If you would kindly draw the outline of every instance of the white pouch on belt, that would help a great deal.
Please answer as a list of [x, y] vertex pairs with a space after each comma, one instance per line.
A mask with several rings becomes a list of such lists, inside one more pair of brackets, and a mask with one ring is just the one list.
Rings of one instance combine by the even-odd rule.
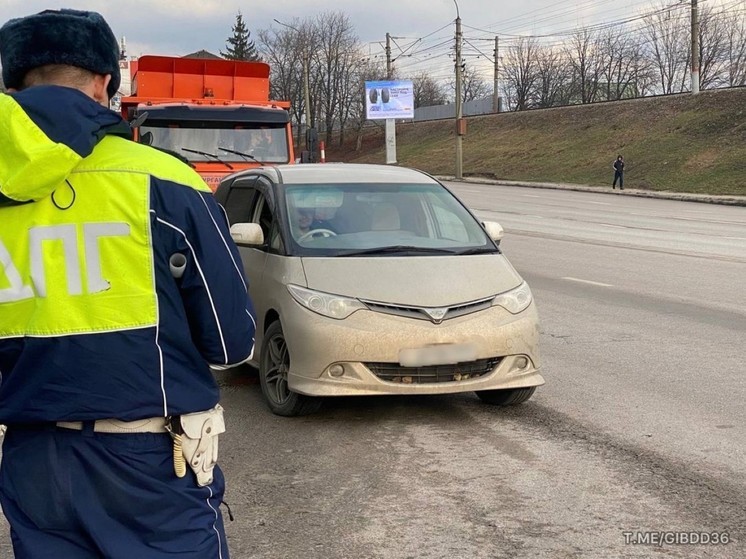
[[180, 416], [180, 422], [183, 432], [181, 436], [181, 447], [185, 461], [194, 472], [199, 486], [209, 485], [213, 480], [213, 470], [218, 458], [218, 435], [225, 432], [225, 425], [222, 406], [218, 405], [210, 410]]

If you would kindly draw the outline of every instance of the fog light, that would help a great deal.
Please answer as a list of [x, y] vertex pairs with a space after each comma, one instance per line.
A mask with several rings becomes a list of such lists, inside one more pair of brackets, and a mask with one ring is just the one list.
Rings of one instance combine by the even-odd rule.
[[519, 369], [524, 369], [528, 366], [529, 362], [528, 358], [524, 356], [519, 356], [515, 359], [514, 368]]
[[338, 364], [333, 364], [335, 365], [330, 366], [329, 371], [330, 375], [334, 377], [339, 377], [343, 375], [344, 373], [344, 368], [342, 365]]

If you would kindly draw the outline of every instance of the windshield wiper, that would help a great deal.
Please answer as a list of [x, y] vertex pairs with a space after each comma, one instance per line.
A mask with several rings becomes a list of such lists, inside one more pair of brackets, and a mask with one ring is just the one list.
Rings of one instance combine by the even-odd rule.
[[225, 165], [230, 169], [233, 170], [233, 166], [219, 158], [217, 155], [202, 151], [184, 147], [181, 147], [180, 149], [187, 152], [198, 154], [208, 157], [211, 157], [215, 159], [219, 162]]
[[500, 253], [500, 249], [493, 247], [475, 247], [456, 251], [455, 254], [462, 255], [487, 254], [491, 254]]
[[241, 156], [248, 160], [249, 159], [258, 162], [259, 160], [255, 157], [253, 155], [234, 150], [218, 146], [218, 149], [226, 152]]
[[366, 255], [389, 254], [394, 254], [399, 253], [403, 254], [418, 253], [449, 255], [457, 254], [452, 250], [441, 248], [425, 247], [421, 247], [406, 245], [397, 245], [393, 246], [388, 246], [342, 252], [336, 255], [342, 257]]

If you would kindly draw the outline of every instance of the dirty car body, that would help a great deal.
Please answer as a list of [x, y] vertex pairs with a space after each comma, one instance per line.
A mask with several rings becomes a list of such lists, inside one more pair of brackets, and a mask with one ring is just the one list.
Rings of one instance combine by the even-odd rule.
[[386, 394], [436, 394], [472, 391], [491, 404], [515, 404], [527, 400], [544, 380], [540, 374], [538, 316], [530, 289], [498, 247], [502, 231], [497, 223], [482, 223], [439, 181], [421, 172], [406, 168], [374, 165], [330, 164], [267, 167], [240, 172], [223, 180], [215, 195], [225, 208], [246, 270], [258, 319], [254, 364], [259, 370], [263, 393], [273, 413], [296, 416], [317, 410], [321, 397]]

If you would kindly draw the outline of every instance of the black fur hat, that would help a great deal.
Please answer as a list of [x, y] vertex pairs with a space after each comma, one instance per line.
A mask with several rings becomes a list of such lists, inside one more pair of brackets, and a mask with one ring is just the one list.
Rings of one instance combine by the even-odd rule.
[[95, 12], [63, 9], [61, 10], [46, 10], [34, 15], [10, 20], [0, 28], [0, 58], [3, 70], [3, 80], [7, 88], [20, 88], [27, 72], [32, 69], [49, 64], [69, 65], [85, 69], [98, 74], [111, 74], [112, 78], [107, 90], [109, 98], [115, 95], [120, 84], [119, 55], [119, 45], [113, 32], [102, 16]]

